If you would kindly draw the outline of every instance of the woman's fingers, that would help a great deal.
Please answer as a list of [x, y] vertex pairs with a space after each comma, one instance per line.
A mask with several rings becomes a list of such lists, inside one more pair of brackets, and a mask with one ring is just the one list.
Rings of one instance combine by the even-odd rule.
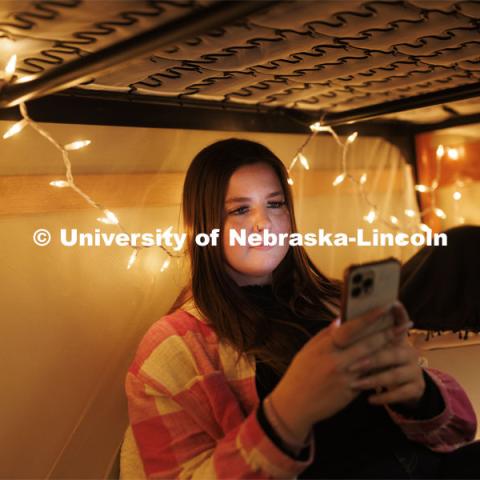
[[369, 403], [377, 405], [386, 404], [397, 404], [412, 402], [412, 399], [416, 399], [417, 402], [422, 396], [424, 389], [418, 382], [409, 382], [411, 383], [406, 383], [394, 389], [371, 395], [368, 399]]
[[391, 311], [392, 305], [387, 306], [374, 309], [365, 314], [345, 322], [338, 327], [334, 332], [334, 343], [339, 348], [345, 348], [366, 336], [373, 333], [387, 328], [394, 324], [394, 320]]
[[[362, 371], [366, 371], [378, 369], [382, 369], [403, 364], [411, 361], [414, 356], [410, 348], [405, 348], [404, 342], [406, 338], [400, 338], [398, 343], [390, 348], [387, 348], [374, 353], [368, 357], [369, 362], [364, 362], [368, 359], [362, 359], [350, 365], [348, 369], [351, 372], [355, 372], [362, 373]], [[396, 329], [394, 336], [402, 336], [409, 329], [403, 327]], [[396, 340], [394, 337], [392, 341]]]
[[348, 369], [353, 364], [360, 361], [365, 362], [371, 359], [372, 355], [384, 348], [389, 343], [397, 337], [393, 328], [389, 328], [373, 334], [358, 341], [346, 349], [335, 352], [338, 357], [341, 368]]
[[[418, 364], [418, 352], [404, 340], [403, 344], [383, 350], [373, 355], [369, 359], [369, 368], [371, 372], [365, 376], [354, 381], [349, 385], [355, 390], [373, 389], [378, 393], [368, 398], [374, 404], [417, 402], [424, 392], [425, 384], [421, 367]], [[349, 372], [357, 375], [362, 373], [363, 367], [358, 367], [352, 366]]]
[[413, 324], [410, 319], [409, 315], [403, 304], [399, 301], [395, 301], [392, 305], [392, 311], [395, 323], [397, 326], [404, 325], [409, 323]]
[[409, 364], [393, 367], [379, 373], [373, 374], [355, 381], [351, 385], [352, 388], [369, 389], [374, 389], [378, 387], [384, 387], [388, 388], [397, 387], [406, 383], [415, 378], [415, 374]]

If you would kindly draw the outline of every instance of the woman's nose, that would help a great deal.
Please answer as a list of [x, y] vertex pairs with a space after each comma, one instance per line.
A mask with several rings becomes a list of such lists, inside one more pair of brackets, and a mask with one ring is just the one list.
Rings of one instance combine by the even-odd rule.
[[254, 226], [254, 230], [258, 231], [262, 231], [266, 229], [271, 229], [271, 221], [269, 216], [269, 212], [265, 209], [260, 209], [254, 220], [255, 222]]

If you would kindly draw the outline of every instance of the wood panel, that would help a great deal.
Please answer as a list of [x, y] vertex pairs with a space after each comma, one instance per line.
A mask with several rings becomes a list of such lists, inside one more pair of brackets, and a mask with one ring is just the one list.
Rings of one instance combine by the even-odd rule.
[[[75, 183], [94, 200], [107, 208], [130, 207], [165, 206], [180, 205], [185, 173], [143, 173], [139, 174], [115, 174], [75, 175]], [[0, 192], [2, 199], [0, 203], [0, 215], [38, 214], [92, 208], [84, 199], [70, 188], [57, 188], [48, 184], [53, 180], [60, 180], [61, 176], [45, 175], [19, 176], [0, 176]], [[310, 170], [292, 175], [295, 181], [293, 187], [294, 196], [311, 196], [334, 193], [332, 182], [339, 172]], [[403, 177], [400, 171], [379, 173], [366, 171], [370, 178], [376, 175], [375, 191], [380, 192], [390, 188], [393, 176], [394, 190], [403, 189]], [[354, 195], [356, 191], [353, 185], [346, 181], [338, 187], [344, 195]], [[364, 170], [349, 172], [358, 179]]]

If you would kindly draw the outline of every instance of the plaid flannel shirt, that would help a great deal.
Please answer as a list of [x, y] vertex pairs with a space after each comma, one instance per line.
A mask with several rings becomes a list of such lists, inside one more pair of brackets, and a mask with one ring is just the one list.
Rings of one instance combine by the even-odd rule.
[[[164, 317], [151, 326], [140, 343], [133, 361], [128, 371], [125, 384], [130, 424], [127, 429], [121, 451], [121, 479], [155, 478], [168, 479], [242, 479], [295, 478], [314, 461], [315, 449], [312, 435], [308, 458], [302, 460], [294, 459], [278, 448], [263, 430], [256, 415], [259, 404], [255, 383], [255, 361], [244, 354], [238, 364], [234, 365], [236, 355], [232, 348], [219, 341], [214, 331], [191, 301], [181, 309]], [[438, 452], [448, 452], [474, 439], [477, 424], [475, 413], [465, 392], [451, 376], [435, 369], [425, 368], [439, 388], [446, 406], [442, 414], [427, 420], [417, 420], [406, 418], [386, 406], [389, 415], [400, 427], [408, 438]]]

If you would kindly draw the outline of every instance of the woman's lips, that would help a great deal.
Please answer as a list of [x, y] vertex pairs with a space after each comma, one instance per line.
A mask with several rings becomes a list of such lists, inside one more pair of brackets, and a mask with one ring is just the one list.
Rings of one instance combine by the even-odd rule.
[[273, 246], [262, 245], [260, 246], [251, 247], [251, 248], [259, 250], [269, 250], [273, 248]]

